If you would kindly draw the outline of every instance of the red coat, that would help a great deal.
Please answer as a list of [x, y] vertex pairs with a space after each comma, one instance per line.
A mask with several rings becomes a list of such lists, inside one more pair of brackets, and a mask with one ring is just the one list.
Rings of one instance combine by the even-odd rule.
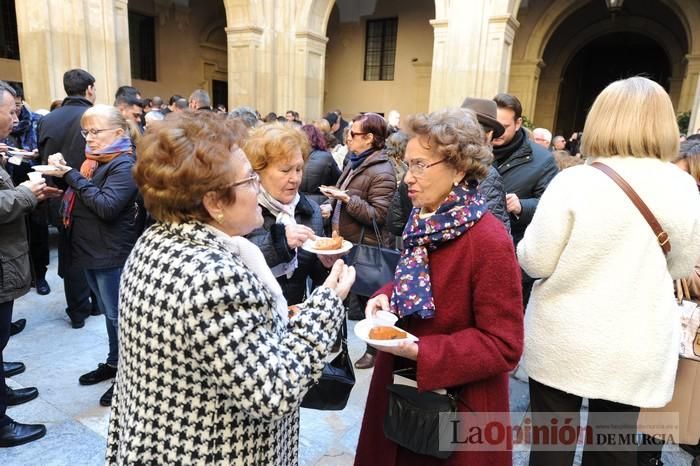
[[[418, 389], [425, 390], [461, 386], [459, 411], [509, 413], [508, 375], [520, 359], [523, 342], [523, 313], [520, 272], [511, 240], [501, 223], [489, 213], [465, 234], [455, 240], [444, 243], [428, 255], [436, 316], [432, 319], [408, 318], [402, 327], [420, 338], [417, 365]], [[512, 464], [511, 444], [502, 451], [489, 452], [455, 451], [448, 460], [416, 455], [385, 438], [383, 424], [387, 403], [387, 385], [391, 384], [395, 357], [379, 351], [370, 387], [355, 460], [355, 466], [419, 466], [440, 465], [499, 466]], [[389, 295], [391, 289], [389, 284], [379, 291]], [[406, 359], [397, 359], [397, 364], [405, 365]]]

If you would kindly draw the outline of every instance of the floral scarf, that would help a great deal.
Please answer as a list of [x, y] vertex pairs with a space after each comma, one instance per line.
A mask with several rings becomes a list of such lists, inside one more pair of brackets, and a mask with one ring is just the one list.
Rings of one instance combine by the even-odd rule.
[[420, 215], [419, 209], [414, 209], [403, 234], [404, 249], [395, 272], [394, 287], [391, 303], [391, 309], [401, 317], [417, 314], [422, 320], [435, 317], [435, 307], [432, 294], [428, 252], [437, 249], [440, 244], [457, 238], [469, 230], [487, 211], [485, 200], [478, 191], [476, 182], [470, 182], [469, 186], [459, 185], [453, 189], [435, 213], [426, 218]]
[[[128, 137], [121, 137], [105, 148], [98, 151], [92, 152], [86, 144], [85, 151], [86, 160], [82, 164], [80, 168], [80, 173], [89, 180], [91, 180], [97, 167], [101, 164], [107, 163], [123, 153], [132, 154], [132, 140]], [[69, 229], [72, 224], [72, 214], [75, 202], [76, 194], [74, 190], [69, 187], [64, 194], [61, 204], [61, 211], [63, 224], [65, 229]]]

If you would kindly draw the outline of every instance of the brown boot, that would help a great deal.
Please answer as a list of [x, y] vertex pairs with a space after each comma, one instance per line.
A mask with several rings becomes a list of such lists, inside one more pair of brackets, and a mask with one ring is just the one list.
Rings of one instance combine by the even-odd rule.
[[357, 369], [368, 369], [374, 367], [375, 361], [375, 355], [365, 352], [362, 357], [355, 362], [354, 365]]

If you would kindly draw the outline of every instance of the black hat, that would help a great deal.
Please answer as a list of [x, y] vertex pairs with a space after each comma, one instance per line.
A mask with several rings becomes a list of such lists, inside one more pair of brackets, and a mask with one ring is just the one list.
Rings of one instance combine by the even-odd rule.
[[505, 131], [504, 127], [497, 121], [497, 106], [495, 102], [489, 99], [469, 98], [465, 98], [461, 106], [462, 107], [474, 111], [477, 117], [478, 122], [482, 125], [493, 130], [493, 137], [496, 138], [500, 137]]

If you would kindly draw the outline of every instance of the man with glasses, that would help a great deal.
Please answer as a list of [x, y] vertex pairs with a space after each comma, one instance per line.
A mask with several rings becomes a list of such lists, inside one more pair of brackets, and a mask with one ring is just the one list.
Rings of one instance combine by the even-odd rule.
[[[69, 166], [79, 169], [85, 159], [85, 140], [81, 134], [80, 120], [84, 112], [93, 105], [96, 99], [95, 78], [84, 69], [72, 69], [63, 74], [64, 89], [67, 95], [61, 107], [43, 117], [38, 126], [39, 152], [42, 162], [46, 164], [49, 156], [60, 151]], [[67, 306], [66, 311], [74, 328], [83, 328], [85, 319], [92, 313], [98, 313], [94, 300], [90, 303], [90, 291], [82, 268], [71, 266], [69, 235], [60, 222], [56, 221], [60, 233], [58, 275], [64, 279], [64, 290]], [[65, 183], [59, 179], [53, 179], [58, 188], [66, 189]], [[53, 209], [58, 211], [58, 204]], [[57, 212], [53, 213], [58, 218]]]

